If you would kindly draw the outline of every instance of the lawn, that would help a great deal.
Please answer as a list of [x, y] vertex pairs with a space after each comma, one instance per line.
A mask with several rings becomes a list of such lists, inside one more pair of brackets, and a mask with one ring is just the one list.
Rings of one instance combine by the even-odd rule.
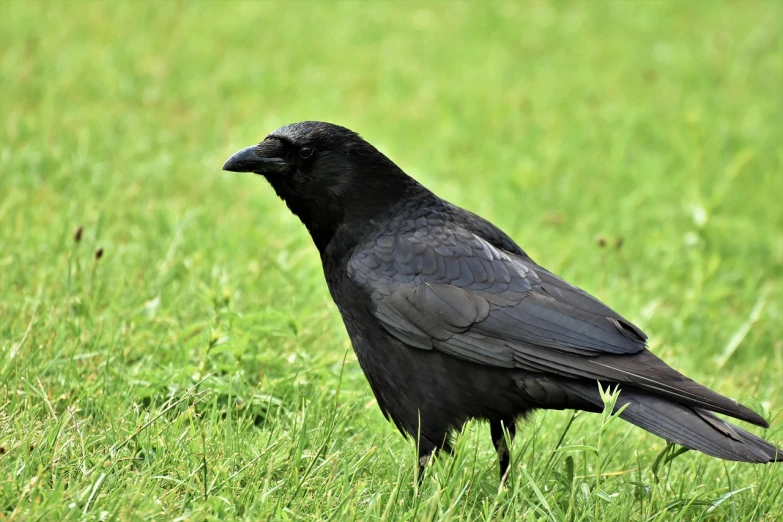
[[515, 238], [537, 262], [601, 298], [649, 333], [651, 350], [693, 378], [762, 412], [772, 427], [754, 432], [783, 445], [783, 5], [779, 2], [395, 3], [57, 2], [9, 1], [0, 2], [0, 520], [434, 520], [777, 521], [783, 517], [783, 465], [757, 466], [720, 461], [691, 451], [666, 462], [667, 443], [619, 420], [603, 427], [601, 415], [538, 412], [521, 426], [513, 448], [512, 478], [501, 488], [487, 425], [472, 422], [457, 437], [457, 454], [435, 460], [420, 488], [415, 488], [416, 447], [384, 419], [359, 368], [323, 278], [318, 255], [305, 230], [261, 178], [220, 171], [225, 158], [283, 124], [306, 119], [333, 121], [358, 131], [436, 193], [493, 221]]

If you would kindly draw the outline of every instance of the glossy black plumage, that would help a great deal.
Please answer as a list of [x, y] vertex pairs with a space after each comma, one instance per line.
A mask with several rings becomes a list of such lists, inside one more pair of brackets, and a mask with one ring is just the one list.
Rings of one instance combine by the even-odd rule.
[[516, 419], [534, 409], [579, 409], [598, 413], [603, 408], [597, 383], [621, 387], [619, 406], [629, 404], [620, 417], [672, 442], [724, 459], [759, 463], [781, 460], [780, 451], [769, 443], [714, 416], [713, 411], [765, 427], [767, 422], [753, 411], [690, 380], [661, 361], [646, 348], [646, 335], [637, 327], [593, 297], [540, 267], [504, 233], [482, 218], [442, 200], [408, 176], [391, 161], [351, 131], [327, 123], [305, 122], [280, 128], [255, 148], [241, 151], [227, 162], [223, 169], [256, 172], [265, 176], [279, 195], [306, 226], [320, 252], [328, 287], [341, 313], [359, 361], [382, 410], [404, 434], [418, 437], [422, 463], [435, 449], [449, 450], [448, 434], [471, 418], [488, 419], [503, 475], [509, 464], [503, 429], [513, 438]]

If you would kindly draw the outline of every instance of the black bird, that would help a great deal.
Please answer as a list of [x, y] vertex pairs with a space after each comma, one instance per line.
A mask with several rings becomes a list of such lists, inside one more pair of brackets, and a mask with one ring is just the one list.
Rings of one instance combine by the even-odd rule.
[[590, 295], [539, 266], [505, 233], [486, 220], [437, 197], [370, 144], [346, 128], [324, 122], [301, 122], [276, 129], [262, 143], [241, 150], [227, 160], [222, 170], [262, 174], [308, 230], [320, 254], [328, 287], [340, 312], [360, 364], [385, 416], [393, 421], [402, 434], [418, 439], [420, 472], [435, 450], [451, 451], [448, 435], [472, 417], [489, 421], [492, 440], [499, 457], [501, 480], [509, 468], [509, 452], [506, 442], [515, 436], [515, 421], [534, 409], [574, 409], [597, 413], [603, 410], [598, 384], [622, 389], [616, 407], [627, 406], [620, 417], [673, 443], [723, 459], [756, 463], [782, 461], [783, 452], [772, 444], [715, 416], [713, 411], [766, 428], [769, 424], [756, 412], [697, 383], [674, 370], [647, 349], [645, 332]]

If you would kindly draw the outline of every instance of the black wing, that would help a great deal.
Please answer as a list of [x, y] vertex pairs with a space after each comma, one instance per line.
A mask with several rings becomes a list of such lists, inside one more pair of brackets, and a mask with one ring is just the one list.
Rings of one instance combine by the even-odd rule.
[[765, 420], [750, 410], [698, 384], [672, 369], [646, 349], [646, 336], [641, 330], [593, 297], [541, 268], [529, 259], [497, 249], [481, 238], [461, 228], [440, 226], [417, 230], [404, 234], [380, 236], [354, 254], [349, 263], [349, 274], [353, 281], [371, 294], [375, 308], [373, 312], [389, 333], [410, 347], [438, 350], [474, 363], [552, 374], [567, 378], [623, 383], [687, 404], [726, 414], [764, 426]]

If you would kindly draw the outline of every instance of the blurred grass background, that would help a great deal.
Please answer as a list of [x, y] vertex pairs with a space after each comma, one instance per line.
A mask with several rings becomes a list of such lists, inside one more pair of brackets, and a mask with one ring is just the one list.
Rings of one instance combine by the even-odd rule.
[[[762, 411], [772, 424], [765, 437], [783, 444], [783, 101], [783, 5], [779, 2], [400, 3], [268, 2], [69, 2], [5, 1], [0, 4], [0, 515], [9, 520], [121, 519], [434, 520], [780, 520], [783, 469], [722, 462], [689, 452], [653, 475], [651, 465], [665, 443], [625, 424], [611, 424], [612, 448], [597, 459], [588, 452], [554, 452], [570, 413], [536, 413], [521, 431], [514, 450], [514, 480], [499, 490], [487, 427], [473, 423], [460, 437], [457, 457], [439, 459], [419, 492], [413, 493], [414, 449], [383, 418], [357, 365], [306, 231], [259, 178], [220, 172], [224, 158], [284, 124], [308, 118], [352, 127], [436, 193], [493, 221], [520, 243], [538, 262], [603, 299], [648, 331], [653, 351], [690, 376]], [[563, 444], [595, 444], [599, 417], [578, 416]]]

